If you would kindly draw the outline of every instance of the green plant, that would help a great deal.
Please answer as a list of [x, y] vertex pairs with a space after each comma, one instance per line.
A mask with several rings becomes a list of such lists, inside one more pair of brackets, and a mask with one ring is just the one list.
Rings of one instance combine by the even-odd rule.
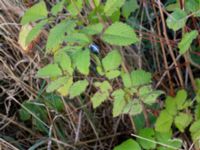
[[[54, 62], [45, 66], [38, 71], [37, 77], [46, 78], [50, 78], [50, 84], [49, 82], [46, 89], [47, 93], [56, 91], [63, 96], [69, 96], [71, 98], [81, 95], [86, 89], [89, 84], [87, 79], [75, 81], [74, 74], [79, 73], [83, 78], [90, 77], [91, 72], [90, 68], [91, 64], [91, 59], [95, 57], [96, 69], [98, 74], [106, 80], [103, 82], [96, 81], [93, 85], [99, 90], [93, 95], [91, 95], [91, 99], [94, 108], [98, 107], [102, 102], [108, 99], [112, 94], [113, 100], [113, 116], [115, 117], [124, 113], [135, 115], [142, 112], [142, 103], [149, 105], [152, 105], [156, 100], [156, 98], [163, 92], [152, 89], [151, 85], [151, 74], [141, 70], [135, 70], [130, 73], [127, 72], [122, 60], [123, 59], [118, 48], [113, 49], [102, 59], [93, 55], [88, 48], [89, 44], [91, 44], [93, 40], [93, 35], [97, 36], [104, 42], [112, 45], [121, 46], [126, 46], [138, 42], [138, 38], [131, 27], [124, 23], [117, 21], [107, 27], [100, 22], [92, 23], [92, 20], [88, 20], [90, 24], [84, 26], [85, 22], [78, 20], [80, 10], [83, 6], [82, 1], [76, 1], [70, 5], [68, 1], [62, 1], [53, 7], [50, 13], [54, 15], [47, 17], [48, 12], [44, 2], [42, 1], [31, 8], [26, 12], [21, 21], [22, 25], [40, 20], [28, 34], [25, 40], [27, 44], [33, 40], [45, 24], [46, 23], [51, 24], [60, 11], [62, 7], [66, 6], [73, 17], [67, 17], [58, 24], [57, 24], [51, 28], [48, 37], [46, 47], [46, 53], [52, 53], [54, 56]], [[111, 15], [121, 8], [126, 1], [114, 1], [108, 0], [103, 7], [104, 13], [102, 14], [99, 9], [103, 6], [96, 6], [95, 11], [101, 14], [101, 18], [113, 16]], [[112, 89], [112, 81], [117, 79], [122, 78], [123, 80], [123, 85], [118, 89]], [[43, 13], [39, 14], [35, 11], [40, 8]], [[67, 42], [67, 46], [63, 46], [63, 42]], [[130, 11], [125, 13], [127, 17]], [[82, 27], [79, 29], [75, 29], [78, 27]], [[102, 31], [104, 27], [105, 31]], [[136, 97], [133, 100], [132, 97]]]
[[[199, 90], [196, 91], [196, 103], [194, 104], [192, 100], [188, 98], [188, 93], [184, 90], [179, 90], [175, 97], [167, 96], [164, 103], [164, 108], [161, 107], [160, 115], [157, 117], [151, 113], [147, 112], [146, 108], [153, 109], [158, 97], [164, 93], [163, 91], [154, 89], [152, 85], [152, 74], [142, 69], [132, 69], [127, 68], [125, 58], [122, 51], [123, 47], [129, 47], [141, 42], [134, 30], [131, 26], [127, 24], [130, 14], [139, 8], [137, 0], [107, 0], [105, 3], [98, 0], [91, 1], [87, 0], [83, 2], [82, 0], [62, 0], [48, 10], [44, 1], [41, 1], [26, 11], [22, 18], [21, 23], [25, 29], [32, 25], [31, 30], [24, 30], [20, 35], [20, 42], [26, 47], [30, 45], [38, 36], [44, 30], [48, 31], [48, 35], [44, 52], [47, 55], [53, 55], [53, 60], [48, 64], [39, 69], [36, 75], [37, 78], [41, 78], [47, 80], [46, 92], [64, 97], [65, 99], [55, 97], [49, 101], [50, 98], [45, 96], [40, 99], [33, 102], [24, 102], [20, 111], [20, 116], [23, 121], [32, 120], [34, 127], [39, 130], [47, 134], [48, 132], [45, 126], [48, 122], [48, 109], [56, 111], [58, 113], [63, 111], [66, 98], [72, 100], [78, 99], [80, 102], [83, 98], [90, 99], [94, 110], [106, 101], [111, 101], [113, 106], [112, 111], [113, 118], [124, 114], [128, 114], [133, 126], [134, 134], [135, 139], [129, 139], [114, 148], [114, 150], [135, 149], [135, 150], [148, 149], [168, 150], [181, 148], [183, 142], [181, 139], [173, 137], [173, 133], [177, 128], [180, 133], [184, 133], [189, 129], [192, 138], [194, 142], [199, 140], [200, 101]], [[198, 37], [198, 30], [192, 30], [185, 33], [184, 28], [189, 18], [199, 16], [199, 6], [191, 7], [195, 4], [199, 4], [198, 0], [187, 1], [185, 4], [185, 10], [181, 9], [178, 2], [168, 5], [166, 9], [173, 12], [166, 18], [167, 27], [177, 33], [182, 28], [182, 38], [178, 44], [179, 53], [185, 56], [192, 43]], [[98, 54], [94, 53], [90, 48], [91, 44], [99, 43], [106, 46], [104, 54], [99, 50]], [[137, 117], [145, 123], [147, 127], [140, 127], [136, 122]], [[63, 8], [67, 9], [67, 13], [61, 14]], [[120, 15], [127, 20], [121, 22]], [[90, 7], [93, 9], [88, 9], [86, 14], [84, 8]], [[148, 15], [145, 19], [151, 22]], [[200, 83], [197, 79], [198, 88], [200, 88]], [[193, 110], [195, 113], [195, 118], [193, 115]], [[199, 147], [198, 143], [194, 146]], [[195, 106], [195, 110], [191, 108]], [[129, 7], [134, 4], [134, 7]], [[151, 24], [151, 31], [153, 29]], [[39, 14], [38, 9], [41, 11]]]

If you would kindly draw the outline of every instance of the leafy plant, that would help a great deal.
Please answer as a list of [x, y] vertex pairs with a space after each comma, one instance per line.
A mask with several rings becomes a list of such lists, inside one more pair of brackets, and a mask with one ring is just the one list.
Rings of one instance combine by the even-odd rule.
[[[74, 0], [61, 0], [54, 5], [49, 9], [44, 1], [41, 1], [27, 10], [21, 20], [22, 28], [19, 38], [19, 43], [25, 48], [31, 44], [40, 34], [43, 30], [48, 31], [48, 35], [44, 52], [47, 55], [53, 55], [51, 62], [39, 69], [35, 77], [46, 79], [47, 82], [45, 94], [54, 94], [53, 98], [46, 96], [42, 100], [36, 100], [33, 102], [24, 102], [19, 112], [20, 116], [23, 121], [31, 120], [36, 128], [43, 132], [48, 133], [45, 125], [48, 121], [48, 115], [47, 108], [56, 112], [61, 112], [64, 108], [64, 104], [66, 99], [85, 98], [90, 99], [93, 109], [100, 107], [105, 101], [111, 101], [112, 105], [112, 115], [115, 117], [126, 114], [130, 117], [132, 124], [136, 127], [135, 131], [138, 135], [133, 139], [129, 139], [116, 146], [113, 150], [136, 150], [147, 149], [168, 150], [181, 148], [183, 140], [173, 137], [174, 127], [183, 134], [188, 128], [194, 142], [198, 141], [200, 136], [199, 128], [200, 130], [200, 90], [196, 91], [196, 104], [194, 107], [195, 115], [193, 118], [192, 111], [193, 101], [189, 100], [186, 90], [179, 90], [175, 97], [167, 96], [164, 103], [164, 110], [162, 108], [158, 117], [151, 112], [147, 111], [146, 108], [151, 109], [154, 107], [158, 97], [164, 93], [163, 91], [154, 89], [151, 73], [141, 69], [126, 68], [126, 62], [122, 51], [124, 47], [128, 49], [141, 42], [134, 30], [140, 23], [136, 23], [129, 18], [132, 13], [139, 8], [138, 0], [108, 0], [104, 2], [97, 0], [90, 1]], [[173, 12], [168, 15], [166, 21], [168, 28], [176, 32], [185, 27], [189, 17], [199, 17], [199, 0], [187, 0], [185, 4], [185, 9], [181, 9], [178, 2], [167, 4], [166, 10]], [[190, 47], [193, 41], [198, 37], [198, 30], [189, 30], [189, 32], [182, 33], [183, 37], [178, 44], [179, 54], [185, 54]], [[94, 53], [91, 49], [91, 45], [95, 45], [98, 41], [102, 47], [107, 46], [103, 52], [96, 46], [98, 53]], [[136, 14], [142, 18], [150, 22], [151, 31], [153, 31], [151, 19], [148, 15], [144, 16], [143, 12]], [[68, 12], [60, 17], [60, 15], [63, 9]], [[55, 96], [57, 94], [64, 97], [65, 99], [61, 99]], [[200, 89], [200, 82], [197, 80], [198, 89]], [[132, 21], [133, 27], [126, 22]], [[136, 120], [138, 116], [140, 120], [139, 124]], [[144, 10], [148, 13], [148, 8]], [[198, 143], [194, 146], [199, 147]], [[126, 21], [120, 21], [125, 18]], [[138, 124], [142, 126], [137, 128]], [[143, 26], [138, 29], [143, 29]], [[148, 127], [145, 127], [145, 122]]]
[[165, 103], [165, 109], [161, 111], [159, 116], [156, 122], [155, 127], [156, 131], [163, 132], [171, 132], [171, 129], [172, 123], [180, 130], [178, 131], [184, 132], [185, 128], [190, 124], [192, 120], [192, 114], [186, 111], [189, 106], [191, 106], [191, 100], [187, 100], [187, 94], [185, 90], [181, 90], [177, 93], [176, 97], [170, 97], [168, 96]]

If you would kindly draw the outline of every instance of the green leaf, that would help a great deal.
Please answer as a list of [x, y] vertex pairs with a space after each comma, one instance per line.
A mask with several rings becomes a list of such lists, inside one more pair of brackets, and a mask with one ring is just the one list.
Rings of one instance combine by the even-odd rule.
[[100, 34], [101, 33], [103, 29], [103, 25], [100, 23], [95, 24], [89, 25], [81, 30], [81, 32], [85, 33], [86, 34], [91, 35]]
[[122, 14], [127, 20], [130, 15], [132, 11], [133, 12], [137, 9], [139, 8], [137, 1], [138, 0], [126, 0], [126, 1], [122, 8]]
[[119, 10], [115, 12], [110, 16], [110, 20], [111, 19], [113, 23], [119, 21], [120, 19], [121, 14], [120, 10]]
[[200, 138], [200, 120], [195, 121], [192, 125], [191, 125], [189, 130], [190, 130], [192, 137], [193, 141], [199, 140]]
[[131, 81], [132, 83], [131, 78], [131, 77], [129, 73], [122, 73], [121, 75], [123, 83], [126, 88], [130, 88], [132, 85]]
[[104, 8], [104, 12], [106, 15], [107, 16], [111, 16], [115, 11], [119, 10], [120, 7], [124, 4], [125, 0], [107, 0], [106, 3], [105, 7]]
[[105, 71], [109, 71], [117, 69], [120, 65], [122, 60], [121, 57], [120, 53], [116, 50], [113, 50], [107, 54], [106, 57], [103, 58], [102, 63], [105, 70]]
[[164, 92], [157, 90], [153, 90], [151, 86], [144, 86], [140, 88], [139, 91], [139, 95], [141, 100], [146, 104], [151, 105], [156, 102], [157, 98], [158, 97]]
[[115, 147], [114, 146], [114, 150], [142, 150], [138, 143], [132, 139], [129, 139], [123, 142], [119, 145]]
[[180, 49], [179, 53], [180, 51], [180, 54], [185, 54], [183, 53], [187, 52], [191, 45], [193, 40], [198, 36], [198, 31], [194, 30], [190, 32], [185, 34], [184, 35], [180, 42], [178, 44], [178, 48]]
[[138, 143], [142, 146], [143, 149], [147, 150], [152, 149], [156, 149], [156, 143], [151, 142], [147, 141], [148, 140], [156, 141], [155, 140], [155, 133], [153, 129], [151, 128], [145, 128], [140, 130], [138, 135], [142, 137], [143, 138], [147, 139], [147, 140], [142, 139], [138, 138], [137, 139]]
[[195, 132], [199, 130], [200, 130], [200, 120], [196, 120], [198, 121], [193, 122], [192, 126], [191, 124], [189, 131], [190, 129], [190, 132]]
[[45, 3], [42, 1], [34, 5], [26, 11], [23, 17], [22, 16], [21, 24], [24, 25], [30, 22], [32, 22], [37, 21], [37, 20], [46, 18], [48, 13]]
[[117, 90], [112, 93], [112, 95], [114, 98], [113, 107], [112, 111], [113, 117], [120, 116], [118, 115], [122, 114], [124, 108], [126, 104], [125, 99], [124, 100], [125, 92], [121, 89], [119, 89]]
[[50, 108], [55, 109], [59, 112], [61, 112], [64, 108], [64, 104], [61, 98], [58, 96], [54, 94], [47, 94], [49, 95], [45, 96], [45, 100], [49, 106]]
[[89, 84], [87, 80], [80, 80], [76, 82], [71, 86], [69, 93], [70, 97], [70, 99], [71, 99], [77, 96], [78, 96], [83, 93], [86, 89], [86, 88], [88, 85]]
[[100, 4], [102, 2], [100, 1], [102, 0], [94, 0], [94, 3], [97, 8]]
[[168, 145], [168, 147], [166, 146], [158, 146], [158, 150], [173, 150], [181, 148], [182, 144], [182, 141], [181, 140], [176, 138], [172, 139], [171, 138], [171, 134], [170, 132], [166, 133], [162, 133], [156, 132], [156, 137], [157, 141], [166, 145]]
[[[19, 115], [21, 120], [24, 121], [26, 121], [30, 119], [31, 118], [31, 114], [27, 112], [24, 108], [21, 108], [19, 111]], [[32, 108], [31, 107], [31, 106], [26, 100], [25, 103], [24, 101], [22, 105], [28, 109]]]
[[165, 106], [167, 111], [170, 115], [175, 116], [177, 113], [178, 112], [176, 103], [175, 98], [174, 98], [170, 96], [168, 96], [165, 102]]
[[105, 76], [110, 80], [118, 77], [121, 73], [119, 70], [114, 70], [106, 72]]
[[44, 78], [57, 77], [62, 75], [62, 71], [61, 70], [58, 66], [57, 64], [49, 64], [44, 67], [38, 70], [37, 74], [36, 75], [37, 77]]
[[176, 103], [178, 110], [182, 110], [187, 98], [187, 92], [184, 90], [179, 90], [177, 93], [176, 97], [175, 98]]
[[147, 84], [151, 83], [151, 79], [152, 77], [150, 73], [143, 70], [135, 70], [131, 72], [132, 87], [133, 86], [138, 86]]
[[116, 22], [114, 23], [106, 29], [106, 30], [103, 34], [102, 38], [104, 41], [109, 43], [109, 44], [122, 46], [126, 46], [132, 44], [133, 44], [139, 41], [134, 31], [131, 27], [126, 24], [120, 22]]
[[159, 132], [170, 132], [171, 130], [171, 126], [173, 121], [173, 117], [166, 111], [168, 110], [165, 110], [161, 111], [159, 116], [156, 121], [155, 126], [155, 130]]
[[138, 99], [132, 99], [134, 100], [129, 100], [129, 101], [124, 108], [123, 113], [125, 114], [129, 114], [134, 116], [140, 114], [142, 111], [142, 106], [139, 101]]
[[62, 11], [62, 8], [63, 10], [65, 0], [63, 0], [59, 2], [52, 7], [51, 12], [53, 15], [57, 15], [58, 12]]
[[185, 128], [191, 123], [192, 119], [192, 115], [191, 114], [183, 113], [179, 113], [177, 117], [176, 115], [174, 122], [176, 126], [179, 130], [179, 131], [184, 132]]
[[83, 1], [81, 0], [72, 0], [74, 1], [70, 1], [70, 3], [67, 7], [67, 9], [72, 16], [75, 16], [79, 14], [82, 9], [83, 5]]
[[195, 17], [200, 17], [200, 2], [196, 0], [187, 0], [185, 4], [185, 7], [186, 11], [193, 13]]
[[61, 77], [55, 80], [50, 82], [48, 85], [46, 90], [48, 94], [49, 93], [52, 92], [58, 89], [65, 84], [65, 82], [69, 79], [66, 77]]
[[103, 91], [107, 91], [112, 90], [112, 87], [108, 81], [105, 81], [101, 82], [96, 82], [94, 83], [95, 87], [98, 87], [101, 91], [105, 92]]
[[93, 108], [95, 108], [99, 106], [100, 104], [101, 106], [101, 102], [102, 103], [109, 97], [109, 93], [106, 91], [103, 92], [99, 91], [95, 93], [91, 99], [93, 106]]
[[45, 21], [42, 21], [35, 25], [32, 29], [28, 34], [25, 41], [25, 44], [28, 45], [35, 39], [36, 39], [41, 32], [43, 28], [43, 27], [47, 22], [47, 20], [43, 20]]
[[166, 6], [166, 10], [169, 11], [174, 11], [179, 8], [180, 8], [180, 5], [178, 1], [174, 2], [176, 3], [172, 3]]
[[74, 30], [75, 25], [74, 21], [67, 21], [65, 20], [58, 24], [50, 30], [50, 32], [48, 36], [46, 48], [47, 50], [47, 52], [51, 52], [52, 49], [56, 47], [63, 42], [65, 37], [65, 33], [69, 33], [73, 30]]
[[91, 40], [88, 38], [89, 37], [82, 33], [74, 33], [72, 34], [71, 34], [65, 38], [65, 41], [69, 43], [74, 43], [72, 44], [76, 43], [85, 45], [91, 43]]
[[200, 104], [197, 104], [195, 107], [195, 118], [196, 120], [200, 119]]
[[54, 62], [59, 64], [63, 71], [67, 71], [71, 76], [73, 72], [73, 71], [70, 57], [64, 52], [62, 51], [57, 51], [59, 52], [55, 53], [54, 58]]
[[93, 108], [95, 108], [99, 106], [103, 102], [107, 99], [108, 99], [109, 95], [109, 93], [112, 89], [112, 88], [108, 81], [103, 81], [105, 82], [96, 82], [94, 83], [95, 87], [98, 87], [99, 89], [93, 96], [91, 99], [93, 106]]
[[63, 86], [56, 90], [63, 96], [67, 96], [69, 94], [69, 90], [71, 86], [73, 83], [73, 77], [69, 77], [69, 79], [65, 82]]
[[173, 13], [169, 15], [166, 21], [167, 22], [167, 26], [171, 29], [174, 29], [172, 30], [176, 31], [184, 27], [187, 20], [187, 15], [185, 11], [184, 13], [184, 11], [180, 9], [176, 9]]
[[90, 59], [90, 51], [87, 49], [83, 51], [80, 51], [76, 56], [76, 61], [75, 63], [77, 64], [75, 64], [79, 72], [85, 75], [88, 75], [89, 73]]

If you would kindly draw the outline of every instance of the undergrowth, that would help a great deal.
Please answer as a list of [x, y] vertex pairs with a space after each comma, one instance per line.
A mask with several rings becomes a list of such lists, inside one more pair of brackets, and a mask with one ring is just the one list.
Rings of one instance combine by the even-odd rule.
[[[105, 0], [80, 0], [40, 1], [33, 3], [24, 0], [25, 4], [19, 3], [13, 3], [3, 0], [2, 2], [0, 32], [2, 45], [0, 45], [1, 91], [0, 128], [0, 141], [5, 148], [11, 147], [15, 149], [83, 149], [146, 150], [171, 150], [175, 149], [186, 150], [198, 150], [200, 146], [200, 86], [199, 71], [200, 67], [199, 34], [200, 0], [167, 0], [163, 1], [157, 0]], [[25, 6], [27, 10], [23, 11]]]

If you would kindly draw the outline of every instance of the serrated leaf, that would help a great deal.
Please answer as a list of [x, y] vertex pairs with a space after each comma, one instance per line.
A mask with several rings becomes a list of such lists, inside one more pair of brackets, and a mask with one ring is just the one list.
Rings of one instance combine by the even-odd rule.
[[101, 105], [101, 103], [102, 103], [109, 97], [109, 93], [106, 91], [103, 92], [99, 91], [95, 93], [91, 99], [93, 106], [93, 108], [95, 108]]
[[126, 24], [120, 22], [116, 22], [114, 23], [106, 29], [106, 30], [103, 34], [102, 38], [104, 41], [109, 43], [109, 44], [122, 46], [126, 46], [132, 44], [133, 44], [139, 41], [134, 31], [131, 27]]
[[151, 142], [147, 141], [148, 140], [156, 141], [155, 140], [155, 133], [153, 129], [151, 128], [145, 128], [140, 130], [138, 135], [142, 137], [143, 138], [147, 139], [147, 140], [142, 139], [138, 138], [137, 139], [138, 143], [142, 146], [143, 149], [147, 150], [152, 149], [156, 149], [156, 143]]
[[78, 96], [83, 93], [88, 85], [89, 84], [87, 80], [80, 80], [76, 82], [70, 87], [69, 96], [70, 94], [70, 99], [74, 98], [74, 97]]
[[123, 112], [125, 114], [134, 115], [132, 116], [140, 114], [142, 111], [142, 105], [140, 103], [138, 99], [132, 99], [134, 100], [129, 100], [129, 101], [125, 106]]
[[48, 94], [49, 93], [52, 92], [58, 89], [65, 84], [65, 82], [69, 79], [66, 77], [61, 77], [55, 80], [50, 82], [48, 85], [46, 90]]
[[172, 123], [173, 121], [173, 117], [166, 111], [168, 110], [164, 110], [162, 111], [161, 111], [159, 116], [156, 121], [155, 126], [155, 130], [159, 132], [170, 132]]
[[123, 142], [119, 145], [115, 147], [114, 146], [114, 150], [142, 150], [138, 143], [132, 139], [129, 139]]
[[176, 115], [174, 122], [176, 126], [179, 130], [179, 131], [184, 132], [185, 128], [191, 123], [192, 119], [193, 119], [191, 114], [183, 113], [179, 113], [177, 117]]
[[26, 11], [22, 18], [21, 23], [23, 25], [28, 24], [26, 23], [37, 21], [37, 20], [46, 18], [48, 13], [46, 6], [46, 4], [42, 1], [34, 5]]
[[168, 96], [165, 102], [165, 106], [167, 111], [170, 115], [175, 116], [177, 113], [178, 112], [176, 102], [174, 98], [169, 96]]
[[47, 78], [61, 76], [62, 75], [62, 71], [61, 70], [58, 66], [57, 64], [49, 64], [44, 67], [38, 70], [37, 74], [35, 75], [38, 77], [43, 78]]
[[81, 51], [76, 55], [76, 57], [75, 64], [79, 72], [85, 75], [88, 75], [89, 73], [90, 59], [90, 53], [89, 49], [85, 49], [87, 50]]
[[105, 76], [110, 80], [118, 77], [121, 73], [119, 70], [112, 70], [107, 72], [106, 72]]
[[88, 38], [89, 37], [82, 33], [74, 33], [72, 34], [71, 34], [65, 38], [65, 41], [69, 43], [74, 43], [72, 44], [76, 43], [85, 45], [91, 43], [91, 40]]
[[102, 61], [103, 66], [105, 70], [105, 71], [109, 71], [117, 69], [120, 65], [122, 60], [121, 57], [120, 53], [116, 50], [113, 50], [107, 54], [106, 57], [103, 58]]
[[195, 146], [198, 150], [200, 147], [200, 142], [199, 144], [200, 136], [200, 120], [197, 120], [194, 122], [193, 123], [190, 127], [191, 128], [189, 128], [192, 139], [195, 144]]
[[99, 88], [99, 90], [95, 93], [91, 99], [93, 106], [93, 108], [95, 108], [99, 106], [103, 102], [107, 99], [108, 99], [109, 95], [109, 93], [112, 89], [112, 87], [109, 83], [108, 81], [104, 81], [102, 82], [96, 82], [94, 83], [95, 87]]
[[47, 20], [43, 20], [45, 21], [42, 21], [35, 25], [28, 34], [26, 38], [25, 44], [27, 45], [31, 43], [34, 39], [36, 39], [41, 32], [43, 28], [43, 27], [47, 22]]
[[164, 92], [157, 90], [153, 90], [151, 86], [144, 86], [139, 89], [139, 94], [141, 101], [142, 101], [146, 104], [151, 105], [156, 102], [157, 98], [158, 97]]
[[95, 87], [98, 87], [101, 91], [105, 92], [103, 91], [107, 91], [112, 90], [112, 87], [108, 81], [105, 81], [101, 82], [96, 82], [94, 83]]
[[81, 31], [82, 32], [86, 34], [91, 35], [100, 34], [101, 33], [103, 29], [103, 25], [101, 23], [97, 23], [97, 24], [88, 25], [88, 26], [83, 28]]
[[59, 64], [63, 71], [67, 71], [71, 76], [73, 72], [73, 71], [70, 57], [64, 52], [62, 51], [58, 51], [60, 52], [55, 53], [54, 58], [54, 62]]
[[194, 0], [187, 0], [185, 4], [185, 8], [188, 12], [193, 13], [195, 17], [200, 17], [200, 1]]
[[114, 98], [113, 107], [112, 111], [113, 117], [120, 116], [118, 115], [122, 114], [124, 108], [126, 104], [124, 97], [125, 93], [122, 89], [119, 89], [117, 90], [112, 93], [112, 95]]
[[192, 42], [198, 35], [198, 31], [194, 30], [190, 32], [185, 34], [184, 35], [180, 42], [179, 41], [178, 46], [180, 54], [183, 54], [188, 51], [189, 47], [191, 46]]
[[62, 96], [67, 96], [69, 94], [69, 90], [71, 86], [73, 83], [73, 77], [69, 77], [69, 78], [64, 84], [64, 85], [57, 90]]
[[151, 83], [151, 79], [152, 77], [150, 73], [143, 70], [135, 70], [131, 72], [131, 74], [132, 86], [136, 86], [143, 85]]
[[61, 11], [63, 9], [64, 5], [63, 5], [65, 1], [66, 0], [63, 0], [59, 2], [52, 7], [51, 12], [53, 15], [57, 15], [57, 13]]
[[184, 90], [179, 90], [176, 95], [175, 100], [178, 110], [184, 109], [183, 108], [184, 104], [187, 98], [187, 92]]
[[132, 85], [131, 77], [129, 73], [122, 73], [121, 75], [123, 83], [126, 88], [130, 88]]
[[52, 49], [56, 47], [63, 42], [65, 37], [65, 33], [69, 33], [74, 30], [75, 25], [74, 21], [67, 21], [65, 20], [58, 24], [50, 30], [50, 33], [49, 33], [46, 46], [47, 52], [51, 52]]
[[138, 0], [126, 0], [126, 1], [122, 8], [122, 14], [127, 20], [130, 15], [132, 11], [133, 12], [137, 9], [139, 8], [137, 1]]
[[179, 8], [180, 8], [180, 5], [178, 1], [174, 3], [172, 3], [166, 6], [166, 10], [169, 11], [174, 11]]
[[156, 132], [156, 137], [157, 141], [166, 145], [168, 145], [168, 147], [166, 146], [158, 146], [158, 150], [172, 150], [181, 148], [182, 144], [182, 140], [175, 138], [171, 139], [171, 135], [172, 136], [170, 132], [166, 133], [161, 132], [163, 133]]
[[119, 10], [120, 7], [124, 4], [125, 0], [107, 0], [106, 3], [105, 7], [104, 8], [104, 12], [106, 15], [107, 16], [111, 16], [115, 11]]
[[180, 9], [176, 9], [174, 12], [169, 15], [166, 21], [167, 23], [167, 25], [170, 29], [174, 29], [172, 30], [176, 31], [184, 27], [187, 19], [187, 15], [186, 12]]
[[198, 121], [193, 122], [192, 126], [191, 124], [189, 131], [190, 129], [190, 132], [195, 132], [199, 130], [200, 130], [200, 120], [196, 120]]
[[69, 5], [68, 4], [67, 9], [72, 16], [74, 16], [78, 15], [78, 12], [79, 14], [82, 9], [83, 5], [83, 1], [81, 0], [74, 0], [72, 1], [71, 1]]

